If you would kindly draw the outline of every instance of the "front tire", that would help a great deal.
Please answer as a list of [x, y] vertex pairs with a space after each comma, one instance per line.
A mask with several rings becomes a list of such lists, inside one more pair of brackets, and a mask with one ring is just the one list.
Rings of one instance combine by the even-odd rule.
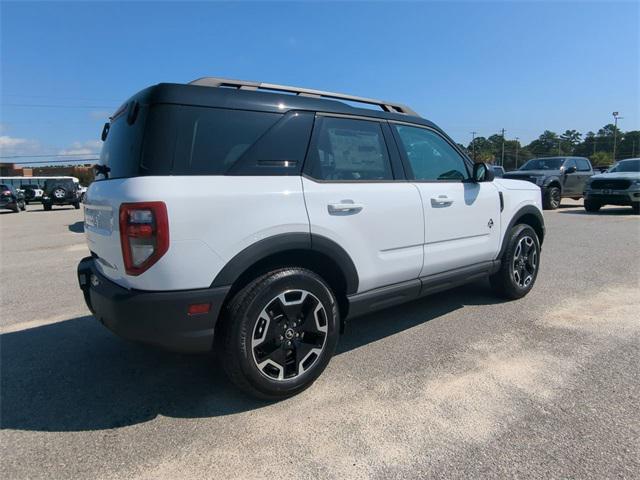
[[584, 207], [587, 212], [598, 212], [602, 206], [602, 204], [592, 200], [585, 200], [584, 203]]
[[73, 205], [75, 209], [80, 209], [80, 203], [78, 202], [74, 202]]
[[490, 277], [491, 285], [498, 295], [508, 299], [517, 299], [526, 296], [532, 288], [536, 280], [539, 268], [540, 258], [540, 246], [538, 237], [535, 231], [531, 226], [524, 224], [518, 224], [511, 229], [506, 240], [507, 246], [502, 256], [500, 269]]
[[231, 381], [242, 390], [258, 398], [270, 400], [281, 399], [300, 393], [314, 382], [326, 367], [335, 351], [339, 333], [339, 316], [336, 299], [332, 291], [317, 274], [303, 268], [287, 268], [268, 273], [254, 280], [235, 295], [226, 310], [221, 329], [221, 350], [224, 369]]
[[26, 209], [26, 205], [25, 201], [21, 201], [19, 204], [19, 208], [20, 210], [25, 211]]
[[553, 186], [548, 188], [544, 194], [543, 199], [543, 208], [549, 210], [554, 210], [560, 207], [561, 199], [561, 192], [560, 188], [556, 186]]

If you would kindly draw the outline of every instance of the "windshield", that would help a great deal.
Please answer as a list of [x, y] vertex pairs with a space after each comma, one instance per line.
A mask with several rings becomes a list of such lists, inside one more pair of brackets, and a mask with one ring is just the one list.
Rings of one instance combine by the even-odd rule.
[[618, 162], [616, 165], [609, 170], [609, 173], [616, 172], [640, 172], [640, 159], [633, 159], [631, 160], [626, 160]]
[[541, 158], [539, 159], [534, 159], [530, 160], [524, 165], [519, 170], [559, 170], [564, 162], [564, 158]]

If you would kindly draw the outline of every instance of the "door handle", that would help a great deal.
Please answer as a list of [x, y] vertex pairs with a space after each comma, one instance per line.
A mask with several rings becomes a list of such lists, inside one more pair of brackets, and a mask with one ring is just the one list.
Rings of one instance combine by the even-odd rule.
[[439, 195], [437, 196], [432, 196], [430, 200], [431, 200], [431, 205], [437, 207], [443, 207], [450, 206], [455, 201], [446, 195]]
[[355, 203], [351, 200], [342, 200], [341, 202], [337, 203], [328, 204], [328, 211], [330, 215], [338, 215], [355, 214], [359, 212], [363, 209], [364, 205]]

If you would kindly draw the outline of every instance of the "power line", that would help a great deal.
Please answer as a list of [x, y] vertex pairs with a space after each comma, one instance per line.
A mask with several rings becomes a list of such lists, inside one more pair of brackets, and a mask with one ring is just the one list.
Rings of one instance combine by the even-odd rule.
[[111, 105], [71, 105], [49, 104], [32, 104], [10, 103], [2, 103], [0, 106], [3, 107], [18, 107], [51, 108], [58, 108], [81, 109], [108, 109], [113, 110], [118, 107]]
[[26, 155], [18, 155], [0, 156], [0, 159], [26, 158], [34, 158], [55, 157], [64, 157], [87, 156], [98, 156], [98, 153], [93, 154], [91, 153], [83, 153], [81, 154], [48, 154]]
[[62, 163], [71, 164], [71, 162], [82, 162], [91, 163], [98, 159], [96, 158], [92, 159], [86, 158], [88, 159], [68, 160], [61, 160], [39, 161], [33, 161], [13, 163], [13, 165], [24, 165], [43, 164]]

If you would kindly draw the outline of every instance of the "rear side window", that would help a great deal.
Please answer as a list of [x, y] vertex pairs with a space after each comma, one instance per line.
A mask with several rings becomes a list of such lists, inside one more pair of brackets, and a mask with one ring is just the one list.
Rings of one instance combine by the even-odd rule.
[[172, 173], [178, 175], [210, 175], [223, 174], [263, 135], [281, 118], [283, 114], [250, 111], [221, 109], [201, 107], [182, 107], [180, 127], [176, 145], [176, 152], [173, 163]]
[[590, 164], [588, 160], [579, 158], [580, 159], [576, 159], [577, 165], [577, 170], [582, 171], [590, 171], [591, 169]]
[[346, 181], [358, 181], [389, 180], [393, 178], [389, 157], [380, 122], [373, 121], [328, 117], [318, 117], [314, 130], [313, 146], [310, 150], [308, 160], [310, 164], [308, 172], [311, 177], [321, 180]]

